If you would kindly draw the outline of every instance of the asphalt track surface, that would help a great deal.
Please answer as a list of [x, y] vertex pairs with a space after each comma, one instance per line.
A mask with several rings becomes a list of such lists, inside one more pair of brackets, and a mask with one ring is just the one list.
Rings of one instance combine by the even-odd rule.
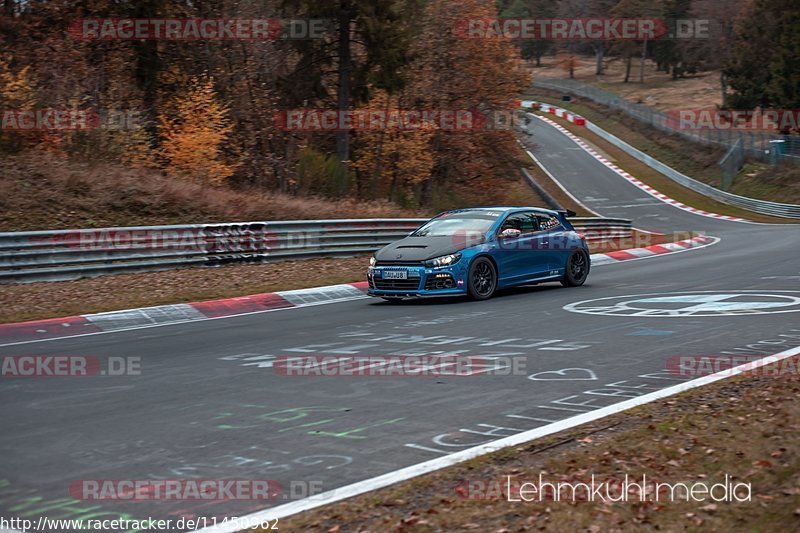
[[[619, 177], [550, 126], [535, 120], [532, 126], [536, 157], [574, 194], [602, 215], [631, 218], [637, 227], [655, 231], [694, 230], [721, 238], [715, 245], [682, 253], [595, 267], [584, 287], [570, 288], [549, 284], [502, 292], [489, 301], [446, 300], [393, 305], [369, 298], [207, 321], [0, 347], [0, 355], [79, 355], [141, 358], [141, 375], [80, 378], [0, 379], [0, 516], [66, 518], [237, 516], [302, 497], [305, 491], [329, 490], [591, 410], [690, 379], [665, 371], [675, 356], [726, 354], [769, 355], [800, 345], [800, 305], [788, 303], [794, 290], [800, 298], [800, 227], [729, 222], [695, 215], [660, 202]], [[277, 375], [271, 365], [274, 355], [387, 355], [406, 354], [452, 354], [524, 358], [525, 370], [514, 375], [406, 377], [290, 377]], [[73, 481], [100, 480], [276, 479], [285, 490], [275, 501], [78, 501], [67, 492]], [[696, 299], [646, 302], [636, 314], [603, 315], [602, 305], [587, 304], [592, 314], [570, 312], [563, 307], [592, 299], [642, 295], [681, 296], [693, 291], [712, 295], [706, 304]], [[678, 316], [647, 312], [647, 308], [687, 310], [693, 306], [700, 312]]]

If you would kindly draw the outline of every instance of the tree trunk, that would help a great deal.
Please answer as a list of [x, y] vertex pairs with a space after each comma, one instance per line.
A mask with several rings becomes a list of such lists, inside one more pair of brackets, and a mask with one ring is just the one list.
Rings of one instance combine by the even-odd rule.
[[[340, 116], [349, 109], [350, 99], [350, 79], [351, 61], [350, 38], [351, 5], [349, 0], [341, 0], [338, 24], [338, 58], [339, 62], [338, 69], [338, 109]], [[336, 133], [337, 156], [339, 161], [346, 166], [349, 159], [349, 131], [341, 130]]]
[[631, 70], [632, 68], [632, 56], [629, 52], [626, 58], [626, 69], [625, 74], [624, 83], [628, 83], [630, 79]]
[[639, 79], [640, 84], [644, 84], [644, 78], [645, 64], [647, 53], [647, 46], [648, 42], [645, 37], [643, 44], [641, 55], [640, 66], [640, 81]]
[[722, 107], [723, 109], [727, 108], [727, 78], [724, 73], [720, 73], [720, 79], [721, 99]]
[[[137, 86], [142, 92], [142, 100], [146, 119], [145, 127], [151, 139], [158, 139], [157, 122], [157, 105], [159, 73], [162, 67], [157, 41], [151, 40], [141, 40], [132, 42], [135, 56], [135, 75]], [[159, 6], [156, 0], [137, 2], [134, 17], [147, 17], [151, 13], [157, 12]]]
[[395, 200], [397, 185], [397, 173], [393, 169], [392, 176], [390, 184], [390, 188], [388, 200], [392, 204]]
[[595, 49], [596, 59], [596, 75], [604, 75], [604, 64], [603, 64], [605, 48], [605, 44], [603, 43], [598, 44]]

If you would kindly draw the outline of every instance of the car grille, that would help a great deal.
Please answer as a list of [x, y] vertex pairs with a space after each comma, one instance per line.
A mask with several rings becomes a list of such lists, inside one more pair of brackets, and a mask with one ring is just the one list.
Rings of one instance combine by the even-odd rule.
[[420, 278], [416, 278], [414, 278], [403, 280], [399, 280], [395, 279], [387, 280], [379, 278], [373, 278], [373, 282], [377, 290], [413, 290], [415, 291], [419, 289]]

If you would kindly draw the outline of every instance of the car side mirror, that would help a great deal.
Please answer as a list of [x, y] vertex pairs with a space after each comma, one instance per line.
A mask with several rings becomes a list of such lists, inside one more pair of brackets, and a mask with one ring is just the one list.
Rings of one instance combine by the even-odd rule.
[[521, 235], [521, 231], [517, 229], [512, 228], [508, 228], [504, 230], [499, 234], [499, 238], [503, 239], [519, 237]]

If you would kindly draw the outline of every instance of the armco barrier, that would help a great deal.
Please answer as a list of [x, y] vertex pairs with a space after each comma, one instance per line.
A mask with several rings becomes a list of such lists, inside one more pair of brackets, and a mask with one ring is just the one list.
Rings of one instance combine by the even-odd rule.
[[726, 192], [687, 176], [639, 150], [595, 125], [587, 120], [586, 126], [589, 130], [655, 170], [665, 175], [674, 181], [688, 188], [705, 196], [726, 204], [746, 209], [757, 213], [787, 218], [800, 218], [800, 205], [774, 202], [745, 197]]
[[[163, 270], [196, 266], [215, 266], [237, 263], [253, 263], [332, 256], [348, 256], [369, 253], [389, 243], [402, 238], [422, 224], [427, 219], [341, 219], [337, 220], [287, 221], [113, 228], [0, 233], [0, 283], [66, 280], [119, 273]], [[577, 230], [585, 233], [588, 239], [631, 236], [631, 221], [616, 219], [575, 218], [573, 222]]]
[[[682, 137], [689, 142], [720, 146], [727, 149], [738, 143], [742, 151], [750, 157], [754, 157], [771, 164], [785, 163], [800, 164], [800, 136], [767, 132], [712, 128], [706, 129], [682, 129], [676, 120], [676, 116], [661, 112], [650, 106], [629, 101], [616, 94], [576, 80], [537, 77], [532, 81], [535, 87], [566, 93], [588, 99], [602, 105], [619, 111], [647, 126]], [[781, 141], [779, 150], [772, 141]]]
[[741, 196], [721, 190], [685, 175], [641, 151], [582, 117], [574, 115], [559, 107], [532, 101], [523, 101], [521, 105], [530, 104], [536, 104], [541, 112], [549, 112], [567, 120], [577, 125], [583, 125], [589, 130], [633, 157], [685, 187], [717, 201], [761, 214], [793, 219], [800, 218], [800, 205], [767, 201]]

